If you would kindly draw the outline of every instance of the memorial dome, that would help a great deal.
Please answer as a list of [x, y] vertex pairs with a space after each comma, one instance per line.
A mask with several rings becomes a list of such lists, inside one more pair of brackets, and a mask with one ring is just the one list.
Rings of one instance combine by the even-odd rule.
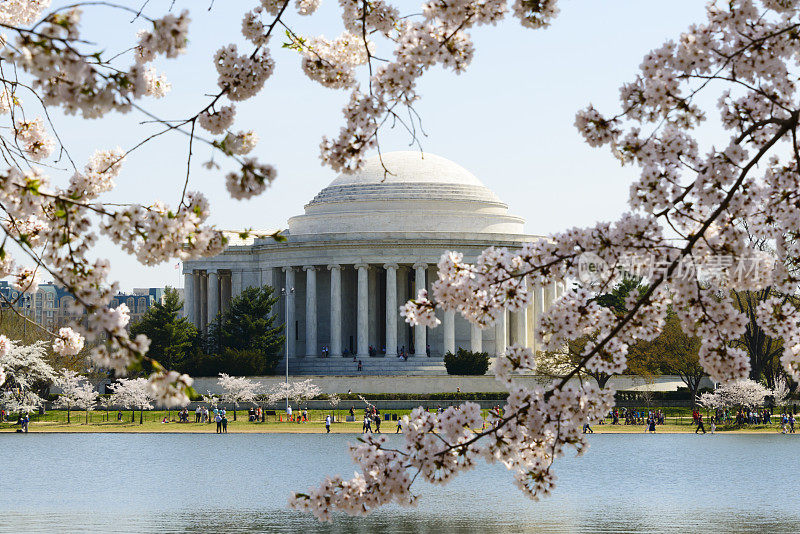
[[437, 155], [415, 151], [388, 152], [368, 159], [362, 169], [352, 174], [342, 174], [316, 195], [305, 207], [305, 214], [289, 219], [289, 235], [338, 233], [353, 234], [384, 232], [395, 233], [454, 233], [523, 234], [523, 220], [508, 214], [508, 207], [474, 175], [456, 163]]

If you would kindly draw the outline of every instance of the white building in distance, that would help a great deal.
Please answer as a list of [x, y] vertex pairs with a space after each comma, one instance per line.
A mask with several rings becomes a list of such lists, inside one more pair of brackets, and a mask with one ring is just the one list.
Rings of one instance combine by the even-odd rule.
[[464, 168], [442, 157], [416, 152], [394, 152], [370, 159], [361, 172], [340, 176], [305, 205], [304, 213], [288, 220], [287, 242], [279, 243], [270, 238], [231, 243], [223, 253], [215, 257], [189, 261], [184, 263], [186, 314], [202, 331], [247, 286], [271, 285], [281, 297], [277, 311], [280, 321], [286, 323], [290, 372], [294, 374], [354, 374], [361, 359], [364, 374], [444, 374], [443, 354], [461, 347], [493, 354], [504, 351], [508, 344], [534, 345], [533, 327], [536, 317], [561, 292], [558, 286], [535, 288], [533, 303], [527, 310], [507, 314], [492, 328], [480, 330], [452, 312], [439, 312], [443, 324], [434, 329], [408, 326], [399, 315], [399, 306], [437, 278], [436, 264], [445, 250], [460, 251], [469, 262], [490, 246], [515, 248], [541, 237], [525, 234], [522, 219], [509, 214], [507, 205]]

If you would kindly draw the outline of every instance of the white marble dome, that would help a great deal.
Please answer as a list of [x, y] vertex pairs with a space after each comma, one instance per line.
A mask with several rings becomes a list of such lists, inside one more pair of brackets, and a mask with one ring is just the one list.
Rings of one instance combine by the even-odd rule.
[[458, 164], [437, 155], [415, 151], [400, 151], [387, 153], [369, 159], [362, 170], [350, 175], [341, 175], [314, 197], [305, 207], [305, 214], [289, 219], [289, 235], [348, 234], [351, 238], [361, 234], [387, 233], [438, 233], [523, 234], [523, 219], [508, 214], [508, 207], [476, 177]]

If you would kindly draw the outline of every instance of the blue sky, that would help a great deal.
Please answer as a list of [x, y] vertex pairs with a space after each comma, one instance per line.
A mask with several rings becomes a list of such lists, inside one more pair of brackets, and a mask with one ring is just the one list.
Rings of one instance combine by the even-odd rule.
[[[420, 138], [424, 150], [449, 158], [467, 168], [509, 204], [511, 212], [526, 219], [526, 231], [542, 235], [617, 217], [624, 209], [635, 168], [622, 168], [606, 149], [593, 149], [584, 144], [573, 125], [575, 111], [591, 103], [603, 111], [616, 112], [619, 86], [633, 77], [644, 54], [704, 18], [704, 0], [645, 1], [641, 0], [561, 0], [561, 13], [549, 30], [525, 30], [511, 17], [499, 25], [472, 31], [477, 53], [467, 72], [461, 75], [439, 69], [426, 73], [418, 89], [422, 99], [416, 107], [428, 137]], [[302, 212], [303, 205], [336, 176], [320, 165], [318, 147], [322, 135], [335, 135], [341, 124], [341, 109], [348, 92], [328, 90], [308, 80], [302, 73], [296, 53], [279, 48], [284, 36], [280, 34], [270, 42], [278, 66], [260, 95], [238, 107], [235, 129], [255, 129], [261, 138], [254, 154], [278, 168], [278, 179], [264, 195], [244, 202], [229, 199], [224, 187], [225, 163], [220, 171], [208, 172], [199, 165], [210, 156], [209, 148], [195, 148], [190, 189], [202, 190], [213, 202], [212, 222], [223, 229], [284, 227], [288, 218]], [[193, 7], [189, 52], [179, 59], [157, 62], [173, 85], [173, 92], [161, 101], [146, 101], [146, 106], [164, 118], [177, 119], [194, 114], [217, 89], [211, 57], [219, 47], [233, 41], [246, 51], [239, 29], [242, 14], [257, 4], [256, 0], [218, 0], [210, 12], [205, 1], [177, 1], [176, 8]], [[175, 205], [186, 173], [187, 139], [175, 134], [158, 138], [132, 155], [108, 200], [149, 203], [158, 198]], [[55, 114], [54, 121], [80, 167], [95, 148], [130, 147], [153, 129], [134, 113], [90, 121]], [[101, 243], [96, 254], [112, 259], [112, 274], [124, 288], [175, 285], [179, 279], [173, 262], [147, 269], [106, 241]], [[135, 31], [146, 24], [106, 8], [89, 8], [83, 22], [87, 38], [111, 44], [107, 50], [122, 50], [135, 41]], [[291, 17], [291, 26], [302, 34], [334, 37], [342, 31], [335, 0], [324, 0], [319, 12], [311, 18]], [[409, 137], [401, 130], [386, 130], [382, 135], [382, 150], [407, 150]], [[148, 5], [152, 14], [170, 3], [163, 0]]]

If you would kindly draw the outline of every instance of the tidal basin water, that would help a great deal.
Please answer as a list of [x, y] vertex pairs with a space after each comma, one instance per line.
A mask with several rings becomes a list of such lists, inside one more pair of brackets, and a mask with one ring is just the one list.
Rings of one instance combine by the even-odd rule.
[[0, 477], [0, 532], [128, 532], [189, 533], [223, 532], [384, 533], [627, 532], [631, 533], [692, 532], [800, 532], [800, 453], [800, 437], [776, 435], [591, 435], [591, 448], [583, 458], [563, 458], [556, 468], [558, 487], [551, 497], [536, 503], [527, 499], [513, 486], [511, 475], [501, 466], [482, 466], [443, 487], [419, 486], [420, 502], [416, 508], [388, 507], [364, 518], [337, 517], [331, 524], [319, 524], [311, 517], [286, 510], [286, 502], [291, 490], [304, 490], [328, 474], [354, 472], [345, 448], [352, 435], [230, 434], [226, 435], [82, 434], [2, 434], [0, 440], [4, 468]]

